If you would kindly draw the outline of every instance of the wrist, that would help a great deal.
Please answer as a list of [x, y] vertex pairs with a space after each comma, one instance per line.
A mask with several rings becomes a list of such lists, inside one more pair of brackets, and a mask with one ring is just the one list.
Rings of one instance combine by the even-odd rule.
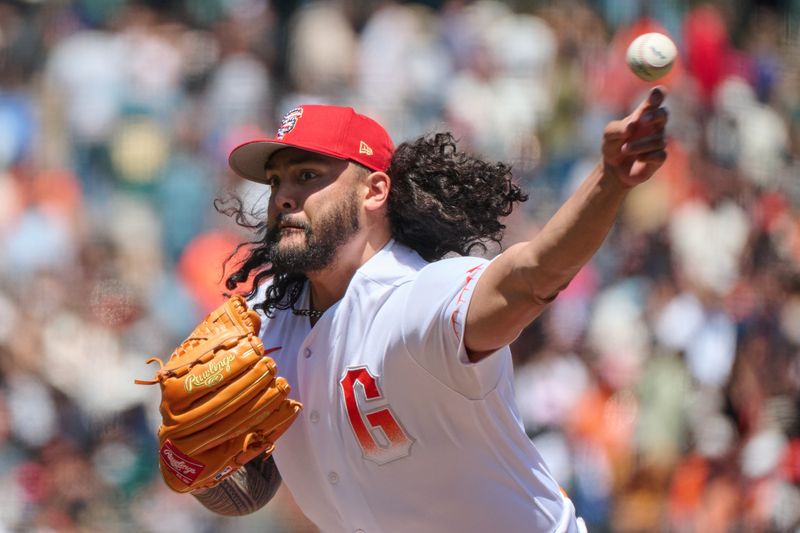
[[599, 166], [599, 172], [600, 176], [599, 181], [600, 185], [619, 192], [625, 194], [634, 188], [635, 184], [630, 183], [624, 178], [623, 173], [613, 166], [604, 161], [602, 161]]

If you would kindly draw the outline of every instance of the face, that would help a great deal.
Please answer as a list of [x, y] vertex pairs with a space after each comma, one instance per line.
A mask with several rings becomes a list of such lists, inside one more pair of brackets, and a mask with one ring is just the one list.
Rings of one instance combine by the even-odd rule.
[[311, 272], [321, 270], [332, 264], [339, 249], [359, 231], [360, 202], [356, 186], [358, 168], [345, 161], [288, 147], [277, 152], [271, 157], [266, 169], [266, 179], [271, 188], [268, 212], [268, 226], [266, 242], [273, 267], [278, 271], [289, 272]]

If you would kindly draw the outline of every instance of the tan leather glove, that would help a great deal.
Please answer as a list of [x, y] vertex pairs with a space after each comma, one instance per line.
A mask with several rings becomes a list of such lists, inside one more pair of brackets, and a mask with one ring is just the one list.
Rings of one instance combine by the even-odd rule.
[[302, 408], [300, 403], [288, 398], [290, 387], [284, 378], [278, 377], [274, 360], [266, 354], [262, 342], [257, 336], [260, 326], [259, 314], [249, 308], [241, 296], [232, 296], [229, 300], [206, 317], [183, 343], [175, 350], [165, 365], [157, 358], [150, 358], [147, 363], [157, 361], [162, 366], [153, 381], [135, 380], [139, 384], [160, 384], [162, 397], [160, 408], [162, 423], [158, 430], [160, 449], [160, 470], [168, 486], [179, 493], [214, 486], [261, 453], [270, 454], [278, 437], [287, 430]]

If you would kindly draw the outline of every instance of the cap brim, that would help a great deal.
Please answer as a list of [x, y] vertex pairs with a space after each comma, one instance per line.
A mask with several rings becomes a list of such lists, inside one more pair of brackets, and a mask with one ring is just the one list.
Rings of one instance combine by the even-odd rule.
[[259, 139], [245, 142], [233, 149], [228, 158], [229, 167], [238, 175], [249, 180], [261, 183], [266, 183], [265, 167], [271, 156], [280, 149], [292, 147], [333, 157], [343, 159], [341, 155], [325, 149], [303, 146], [271, 140], [263, 140]]
[[249, 180], [262, 183], [266, 182], [265, 171], [265, 166], [271, 155], [278, 150], [289, 146], [284, 144], [266, 140], [254, 140], [243, 143], [232, 150], [229, 156], [228, 161], [230, 168], [238, 175]]

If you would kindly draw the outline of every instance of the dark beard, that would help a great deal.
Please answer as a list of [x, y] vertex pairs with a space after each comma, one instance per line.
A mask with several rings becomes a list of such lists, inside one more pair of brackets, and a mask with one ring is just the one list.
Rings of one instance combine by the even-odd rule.
[[280, 237], [280, 224], [292, 218], [280, 213], [275, 223], [266, 233], [264, 241], [269, 259], [275, 273], [307, 273], [321, 270], [331, 265], [339, 248], [348, 242], [359, 229], [359, 208], [356, 193], [353, 191], [341, 201], [339, 206], [319, 216], [312, 225], [293, 220], [291, 224], [303, 228], [305, 236], [305, 244], [282, 249], [278, 246]]

